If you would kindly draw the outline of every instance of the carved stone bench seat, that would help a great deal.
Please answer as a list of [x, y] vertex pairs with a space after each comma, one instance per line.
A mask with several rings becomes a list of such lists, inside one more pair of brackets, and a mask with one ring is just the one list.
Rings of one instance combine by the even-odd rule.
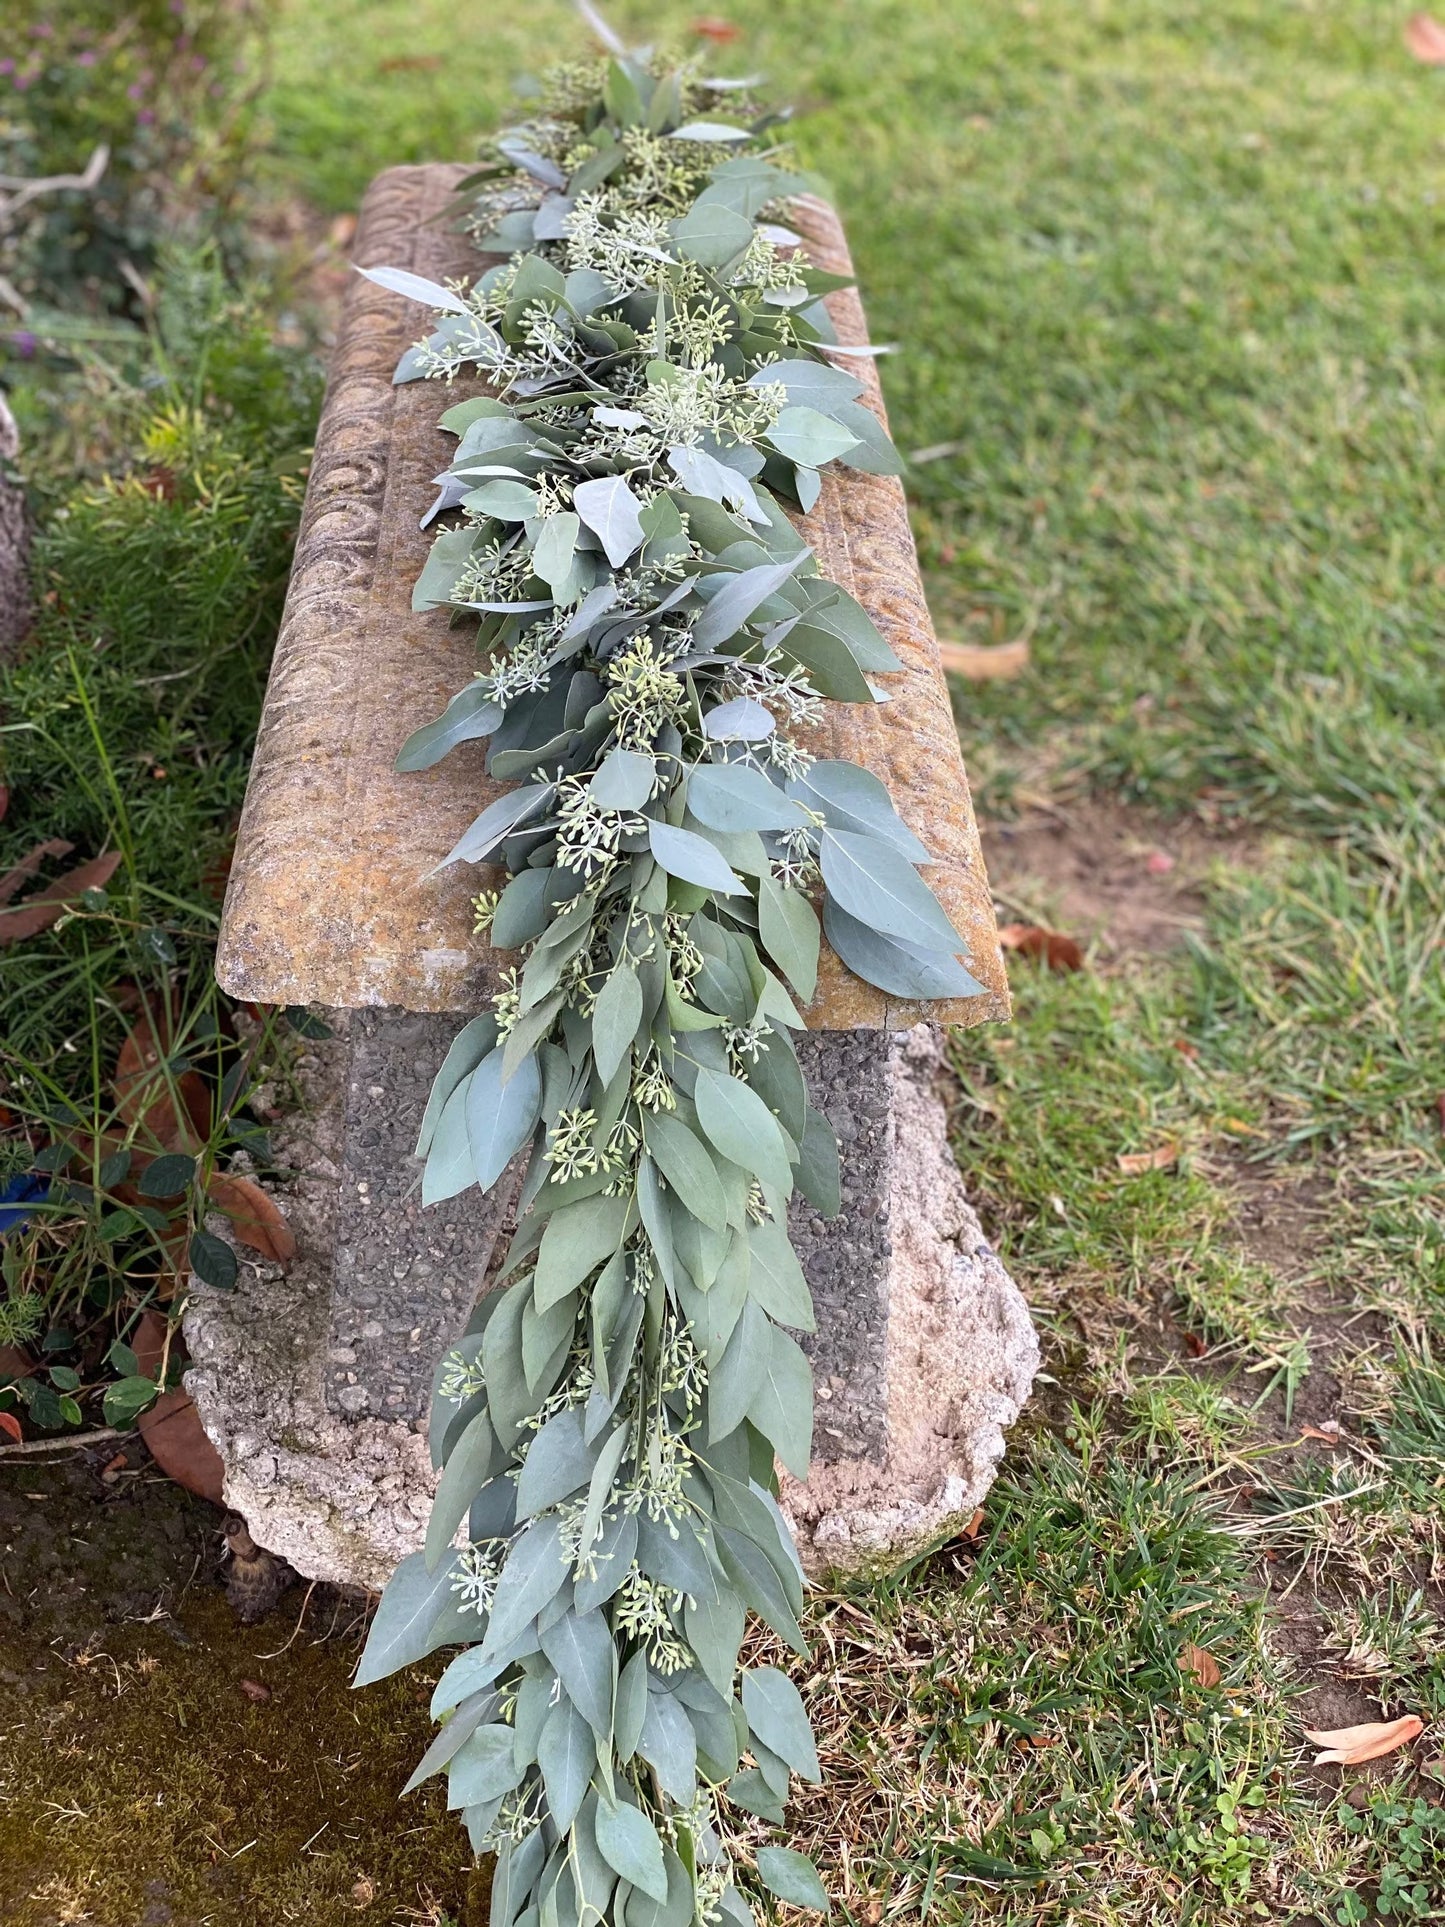
[[[467, 744], [425, 774], [397, 774], [396, 751], [476, 670], [470, 626], [411, 609], [411, 591], [433, 536], [419, 526], [450, 444], [435, 425], [445, 401], [436, 383], [392, 384], [397, 358], [427, 327], [426, 311], [356, 277], [347, 295], [226, 903], [216, 973], [229, 994], [262, 1004], [317, 1005], [352, 1016], [310, 1054], [314, 1153], [292, 1204], [302, 1247], [288, 1278], [257, 1272], [230, 1298], [197, 1289], [188, 1321], [193, 1393], [227, 1464], [227, 1493], [260, 1538], [307, 1573], [379, 1584], [395, 1558], [419, 1542], [432, 1480], [420, 1431], [432, 1366], [483, 1287], [504, 1204], [470, 1193], [422, 1214], [408, 1155], [427, 1087], [459, 1017], [484, 1007], [510, 959], [472, 934], [471, 898], [494, 877], [469, 865], [431, 870], [501, 785], [485, 774], [482, 744]], [[805, 1559], [815, 1567], [891, 1560], [966, 1518], [985, 1488], [1038, 1359], [1025, 1308], [971, 1213], [947, 1146], [938, 1028], [1006, 1017], [1009, 997], [965, 771], [898, 480], [831, 467], [804, 529], [822, 570], [861, 601], [904, 666], [878, 707], [829, 704], [810, 747], [866, 765], [888, 785], [901, 815], [937, 859], [926, 875], [963, 938], [983, 995], [925, 1006], [901, 1003], [862, 983], [825, 951], [801, 1056], [812, 1094], [843, 1142], [844, 1211], [826, 1225], [798, 1203], [791, 1228], [817, 1301], [815, 1465], [807, 1486], [786, 1491]], [[355, 240], [357, 264], [405, 267], [436, 281], [477, 273], [477, 256], [439, 220], [461, 168], [393, 168], [368, 191]], [[803, 200], [790, 216], [819, 266], [851, 273], [843, 232], [830, 208]], [[863, 308], [851, 288], [828, 298], [841, 342], [866, 342]], [[883, 415], [874, 363], [849, 363]]]

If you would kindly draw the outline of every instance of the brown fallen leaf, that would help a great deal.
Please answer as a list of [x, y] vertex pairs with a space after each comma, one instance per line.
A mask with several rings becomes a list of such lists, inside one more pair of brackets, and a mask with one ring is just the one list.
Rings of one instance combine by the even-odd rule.
[[1212, 1689], [1220, 1684], [1221, 1673], [1218, 1663], [1207, 1650], [1188, 1642], [1180, 1650], [1179, 1665], [1181, 1672], [1193, 1678], [1205, 1689]]
[[12, 1411], [0, 1411], [0, 1432], [17, 1443], [21, 1441], [23, 1436], [21, 1424], [18, 1418]]
[[127, 1340], [136, 1357], [139, 1371], [142, 1376], [159, 1380], [162, 1364], [166, 1357], [169, 1322], [164, 1315], [152, 1309], [147, 1309], [137, 1321]]
[[87, 890], [104, 887], [121, 863], [121, 852], [114, 852], [90, 860], [59, 877], [19, 904], [0, 906], [0, 947], [22, 941], [49, 927]]
[[1207, 1341], [1200, 1335], [1191, 1331], [1185, 1331], [1183, 1335], [1183, 1341], [1186, 1349], [1192, 1357], [1198, 1358], [1204, 1356], [1208, 1349]]
[[1305, 1738], [1324, 1750], [1317, 1754], [1314, 1764], [1318, 1766], [1326, 1764], [1356, 1765], [1381, 1757], [1414, 1740], [1424, 1729], [1424, 1722], [1412, 1713], [1390, 1721], [1365, 1723], [1340, 1729], [1328, 1730], [1304, 1729]]
[[35, 875], [45, 860], [50, 857], [62, 857], [72, 853], [74, 845], [62, 839], [51, 839], [38, 844], [25, 854], [15, 866], [0, 879], [0, 904], [8, 903], [22, 885]]
[[224, 1468], [219, 1454], [205, 1432], [191, 1395], [178, 1389], [164, 1393], [137, 1419], [137, 1428], [156, 1462], [167, 1475], [188, 1490], [216, 1504], [221, 1505]]
[[1311, 1424], [1302, 1424], [1300, 1428], [1301, 1439], [1313, 1439], [1333, 1445], [1339, 1445], [1345, 1442], [1342, 1433], [1342, 1429], [1337, 1422], [1331, 1421], [1321, 1428]]
[[1168, 1168], [1176, 1162], [1180, 1148], [1177, 1143], [1170, 1142], [1159, 1146], [1151, 1151], [1116, 1155], [1116, 1163], [1121, 1172], [1127, 1176], [1141, 1175], [1150, 1171]]
[[1028, 667], [1030, 660], [1029, 644], [1025, 638], [996, 645], [980, 645], [940, 641], [939, 648], [941, 663], [946, 673], [957, 675], [968, 681], [979, 681], [1015, 678]]
[[1416, 59], [1426, 64], [1445, 65], [1445, 27], [1428, 14], [1418, 13], [1410, 18], [1404, 29], [1404, 38], [1407, 49]]
[[296, 1246], [294, 1235], [275, 1200], [260, 1185], [246, 1177], [214, 1176], [208, 1188], [209, 1201], [230, 1219], [238, 1239], [266, 1257], [285, 1265], [295, 1256]]
[[211, 1130], [211, 1096], [203, 1078], [191, 1069], [169, 1077], [163, 1066], [173, 1047], [174, 1019], [168, 1003], [153, 993], [136, 999], [137, 1019], [121, 1044], [112, 1081], [119, 1117], [128, 1125], [136, 1125], [144, 1149], [146, 1141], [164, 1151], [196, 1152]]
[[1000, 945], [1023, 956], [1043, 960], [1053, 969], [1076, 970], [1083, 968], [1083, 954], [1080, 944], [1071, 937], [1039, 925], [1010, 924], [1000, 927], [998, 934]]

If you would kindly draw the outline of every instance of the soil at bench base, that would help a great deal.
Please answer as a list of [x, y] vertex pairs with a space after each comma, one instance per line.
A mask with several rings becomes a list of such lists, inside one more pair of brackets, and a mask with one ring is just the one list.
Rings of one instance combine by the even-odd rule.
[[138, 1443], [128, 1446], [123, 1468], [101, 1477], [115, 1446], [36, 1459], [0, 1458], [0, 1919], [9, 1927], [338, 1927], [358, 1924], [471, 1927], [487, 1918], [486, 1874], [471, 1870], [464, 1833], [444, 1809], [444, 1780], [398, 1804], [397, 1793], [431, 1734], [426, 1705], [437, 1667], [355, 1693], [349, 1683], [357, 1655], [362, 1601], [317, 1587], [294, 1640], [306, 1588], [293, 1585], [267, 1620], [249, 1628], [237, 1624], [220, 1585], [221, 1513], [162, 1478]]

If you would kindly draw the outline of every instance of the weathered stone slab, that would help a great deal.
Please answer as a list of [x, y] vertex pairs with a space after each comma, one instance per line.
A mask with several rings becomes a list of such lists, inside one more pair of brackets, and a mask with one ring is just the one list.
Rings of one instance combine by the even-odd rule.
[[[432, 538], [417, 526], [452, 442], [435, 427], [443, 396], [435, 383], [391, 384], [396, 359], [428, 322], [423, 310], [356, 277], [348, 295], [318, 436], [288, 602], [272, 670], [223, 921], [216, 971], [231, 994], [264, 1003], [471, 1011], [484, 1006], [509, 958], [471, 935], [470, 897], [489, 880], [469, 865], [427, 874], [500, 786], [485, 775], [482, 745], [465, 745], [424, 775], [397, 775], [392, 760], [408, 733], [434, 716], [477, 667], [468, 625], [449, 629], [447, 611], [412, 614], [409, 595]], [[965, 1025], [1008, 1015], [1007, 988], [958, 738], [926, 606], [901, 482], [830, 467], [805, 529], [823, 570], [860, 599], [906, 667], [886, 680], [893, 700], [876, 707], [831, 704], [812, 746], [868, 765], [889, 785], [901, 814], [938, 859], [927, 874], [967, 943], [970, 966], [989, 994], [921, 1009], [886, 998], [825, 956], [810, 1026], [903, 1029], [922, 1018]], [[375, 181], [364, 202], [354, 253], [359, 264], [404, 266], [434, 279], [477, 272], [477, 255], [437, 221], [462, 168], [437, 165], [392, 169]], [[798, 201], [792, 216], [821, 266], [852, 272], [838, 217], [820, 202]], [[867, 341], [862, 305], [851, 288], [828, 299], [841, 340]], [[870, 406], [883, 415], [876, 374], [867, 360], [853, 364]]]
[[[428, 1083], [448, 1043], [449, 1022], [396, 1012], [336, 1013], [337, 1037], [309, 1047], [301, 1072], [310, 1115], [275, 1132], [277, 1157], [301, 1171], [282, 1199], [298, 1240], [298, 1257], [285, 1275], [243, 1251], [241, 1285], [229, 1294], [194, 1286], [185, 1332], [193, 1363], [186, 1382], [226, 1465], [225, 1501], [245, 1516], [254, 1537], [307, 1575], [374, 1587], [422, 1540], [433, 1481], [424, 1437], [431, 1371], [486, 1286], [505, 1206], [472, 1193], [418, 1219], [409, 1157]], [[1027, 1310], [968, 1207], [947, 1140], [938, 1033], [922, 1026], [907, 1033], [827, 1033], [802, 1040], [809, 1092], [839, 1132], [844, 1154], [843, 1211], [826, 1223], [800, 1202], [789, 1225], [816, 1301], [818, 1332], [808, 1343], [816, 1378], [814, 1464], [806, 1486], [785, 1478], [783, 1495], [808, 1568], [887, 1566], [957, 1529], [984, 1494], [1038, 1362]]]

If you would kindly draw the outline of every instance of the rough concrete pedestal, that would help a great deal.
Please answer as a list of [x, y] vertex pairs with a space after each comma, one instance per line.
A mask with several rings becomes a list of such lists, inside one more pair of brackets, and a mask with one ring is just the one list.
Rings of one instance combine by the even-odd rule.
[[[374, 1010], [338, 1014], [334, 1039], [310, 1045], [301, 1071], [311, 1114], [288, 1124], [275, 1150], [300, 1173], [279, 1195], [298, 1238], [298, 1255], [286, 1274], [242, 1251], [241, 1283], [229, 1294], [196, 1285], [184, 1328], [193, 1363], [186, 1382], [226, 1465], [226, 1501], [246, 1517], [254, 1537], [309, 1576], [379, 1588], [399, 1558], [421, 1545], [433, 1484], [424, 1432], [432, 1370], [486, 1285], [506, 1202], [472, 1193], [422, 1213], [410, 1153], [432, 1075], [456, 1026], [453, 1018]], [[790, 1229], [814, 1295], [819, 1333], [808, 1341], [816, 1381], [814, 1465], [806, 1486], [785, 1477], [783, 1498], [809, 1570], [888, 1568], [958, 1529], [983, 1497], [1039, 1362], [1025, 1302], [982, 1235], [948, 1148], [939, 1034], [922, 1024], [910, 1032], [814, 1032], [799, 1043], [811, 1095], [838, 1132], [843, 1160], [843, 1211], [827, 1223], [796, 1200]]]

